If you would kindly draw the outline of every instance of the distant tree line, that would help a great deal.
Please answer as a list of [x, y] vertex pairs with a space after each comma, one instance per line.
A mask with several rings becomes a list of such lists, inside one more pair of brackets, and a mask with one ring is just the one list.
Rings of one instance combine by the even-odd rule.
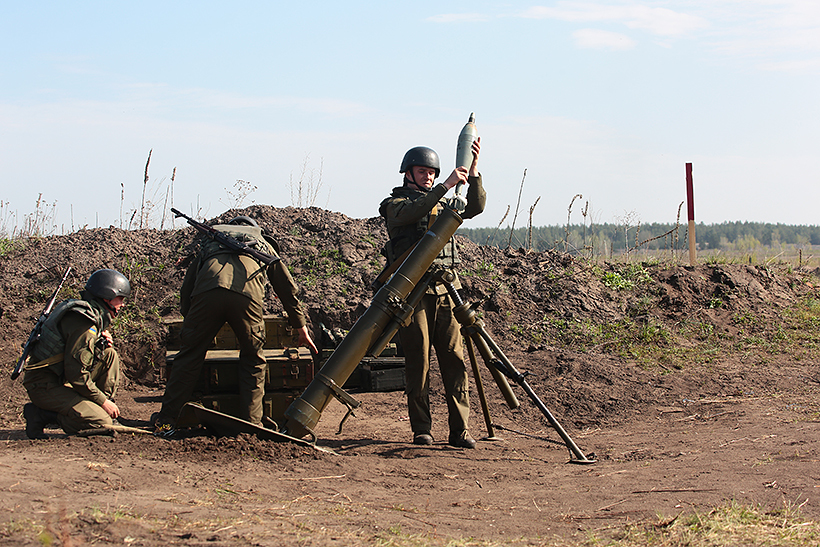
[[[547, 226], [515, 228], [460, 228], [458, 232], [477, 244], [504, 247], [526, 248], [540, 251], [552, 249], [598, 256], [627, 253], [637, 249], [679, 251], [688, 248], [687, 223], [673, 224], [655, 223], [641, 224], [624, 219], [620, 224], [609, 223], [586, 225]], [[813, 245], [820, 245], [820, 226], [794, 225], [748, 222], [725, 222], [720, 224], [697, 224], [695, 230], [697, 247], [701, 250], [717, 250], [748, 252], [761, 247], [775, 248], [788, 246], [796, 248], [809, 248]]]

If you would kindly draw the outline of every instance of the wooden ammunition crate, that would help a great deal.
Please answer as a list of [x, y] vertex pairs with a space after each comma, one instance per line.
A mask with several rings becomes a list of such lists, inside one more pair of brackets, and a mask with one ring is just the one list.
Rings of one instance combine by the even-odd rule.
[[404, 390], [406, 386], [404, 357], [364, 357], [344, 384], [343, 388], [347, 390], [354, 390], [362, 392], [378, 392]]
[[378, 392], [405, 390], [406, 385], [405, 366], [404, 357], [382, 357], [374, 358], [365, 356], [358, 366], [360, 380], [359, 385], [359, 391]]
[[283, 389], [306, 388], [314, 378], [315, 374], [312, 355], [309, 348], [299, 347], [301, 348], [286, 348], [279, 354], [270, 357], [266, 357], [268, 364], [266, 379], [266, 391], [273, 389]]
[[[266, 336], [264, 348], [269, 349], [295, 347], [298, 343], [298, 336], [293, 330], [284, 314], [278, 315], [265, 315]], [[231, 349], [238, 350], [239, 346], [235, 334], [226, 322], [217, 334], [209, 349]], [[183, 323], [183, 319], [174, 319], [165, 322], [168, 329], [166, 340], [166, 350], [180, 350], [180, 335]]]
[[[263, 415], [268, 417], [281, 426], [285, 421], [284, 413], [293, 401], [301, 394], [301, 390], [278, 390], [274, 391], [267, 391], [263, 399]], [[204, 395], [200, 401], [204, 407], [221, 413], [230, 415], [235, 417], [239, 417], [239, 394], [227, 393], [216, 394]]]
[[[265, 386], [266, 392], [270, 390], [304, 388], [311, 382], [315, 374], [312, 356], [308, 348], [287, 348], [283, 349], [265, 349], [264, 353], [267, 363]], [[206, 354], [199, 380], [194, 391], [202, 394], [238, 392], [239, 387], [239, 350], [209, 350]], [[168, 351], [165, 356], [169, 375], [177, 351]]]

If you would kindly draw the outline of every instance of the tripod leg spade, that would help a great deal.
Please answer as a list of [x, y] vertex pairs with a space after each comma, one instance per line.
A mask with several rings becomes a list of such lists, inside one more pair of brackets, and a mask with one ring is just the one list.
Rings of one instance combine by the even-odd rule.
[[490, 347], [498, 358], [490, 363], [506, 376], [517, 383], [522, 387], [533, 402], [545, 416], [550, 424], [558, 433], [571, 453], [570, 463], [583, 464], [589, 464], [596, 463], [596, 460], [588, 458], [580, 449], [551, 413], [546, 406], [536, 394], [526, 380], [524, 374], [520, 373], [498, 347], [487, 332], [483, 328], [483, 326], [478, 326], [477, 331], [481, 337]]
[[[474, 343], [493, 376], [511, 408], [518, 408], [518, 403], [505, 378], [509, 378], [520, 385], [558, 433], [571, 453], [570, 463], [585, 464], [595, 463], [596, 460], [587, 458], [551, 413], [525, 380], [525, 376], [516, 369], [486, 331], [483, 323], [469, 304], [464, 303], [455, 287], [450, 283], [444, 283], [455, 305], [454, 312], [456, 318], [462, 326], [462, 331], [467, 341], [467, 346], [477, 380], [477, 385], [481, 385], [475, 362], [472, 343]], [[479, 391], [488, 427], [489, 436], [493, 436], [493, 430], [487, 409], [482, 387]]]

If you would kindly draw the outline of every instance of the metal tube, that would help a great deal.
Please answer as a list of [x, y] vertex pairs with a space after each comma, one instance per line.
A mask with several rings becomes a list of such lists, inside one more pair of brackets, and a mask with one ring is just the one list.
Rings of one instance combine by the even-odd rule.
[[480, 320], [465, 329], [467, 333], [472, 339], [479, 353], [497, 385], [509, 408], [513, 410], [519, 408], [520, 404], [515, 394], [509, 385], [505, 376], [497, 369], [490, 364], [493, 362], [493, 355], [491, 350], [484, 338], [478, 333], [483, 332], [483, 324]]
[[526, 381], [523, 374], [518, 371], [500, 349], [487, 332], [483, 329], [478, 329], [478, 334], [490, 347], [507, 370], [508, 375], [522, 387], [536, 406], [544, 415], [550, 424], [558, 433], [564, 442], [570, 452], [575, 458], [571, 458], [571, 463], [577, 463], [588, 464], [595, 463], [595, 459], [589, 459], [580, 449], [541, 400], [535, 393]]
[[285, 412], [286, 420], [282, 431], [297, 438], [312, 432], [326, 406], [335, 395], [334, 391], [344, 384], [371, 347], [381, 338], [384, 332], [391, 324], [398, 328], [393, 318], [406, 316], [412, 309], [405, 300], [422, 279], [434, 260], [454, 234], [463, 221], [459, 215], [446, 207], [399, 268], [374, 297], [370, 306], [357, 321], [301, 396], [295, 400]]
[[476, 386], [487, 430], [487, 439], [492, 440], [496, 439], [492, 422], [485, 394], [482, 380], [472, 343], [470, 336], [464, 338], [470, 360]]
[[378, 357], [384, 349], [390, 342], [406, 319], [412, 315], [413, 311], [424, 295], [433, 276], [429, 271], [416, 286], [410, 294], [405, 300], [406, 306], [399, 312], [394, 315], [384, 330], [379, 338], [375, 340], [365, 355]]

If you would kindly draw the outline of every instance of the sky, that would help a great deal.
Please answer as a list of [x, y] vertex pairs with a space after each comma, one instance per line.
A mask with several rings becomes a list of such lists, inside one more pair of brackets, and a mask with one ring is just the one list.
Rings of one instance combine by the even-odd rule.
[[62, 233], [83, 227], [127, 226], [133, 210], [152, 211], [154, 225], [170, 205], [201, 218], [213, 218], [235, 205], [313, 205], [358, 218], [378, 217], [378, 203], [402, 182], [398, 169], [406, 149], [423, 144], [439, 151], [444, 178], [453, 169], [458, 135], [473, 111], [482, 144], [479, 166], [489, 198], [484, 214], [465, 222], [465, 227], [526, 226], [572, 223], [675, 222], [686, 198], [685, 164], [693, 163], [695, 221], [709, 224], [738, 221], [820, 225], [820, 2], [813, 0], [506, 1], [364, 2], [187, 1], [135, 2], [0, 0], [0, 181], [0, 229], [14, 227], [41, 210]]

